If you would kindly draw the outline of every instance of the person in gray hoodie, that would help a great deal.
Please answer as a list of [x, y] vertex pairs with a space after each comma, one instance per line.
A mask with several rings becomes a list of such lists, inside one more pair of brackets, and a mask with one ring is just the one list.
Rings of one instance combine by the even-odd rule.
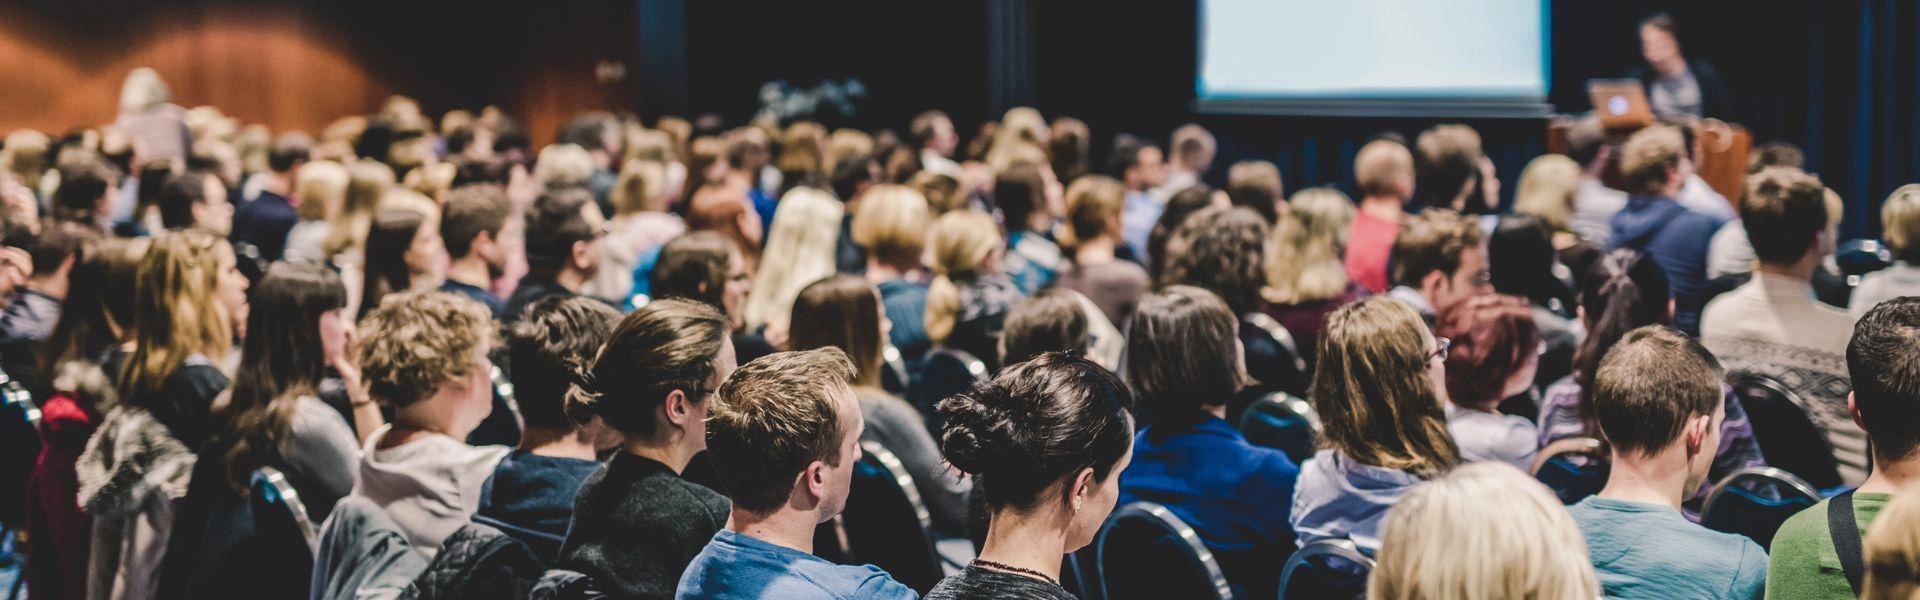
[[1626, 207], [1614, 215], [1611, 222], [1610, 248], [1633, 248], [1649, 254], [1666, 274], [1674, 291], [1674, 326], [1691, 335], [1698, 335], [1700, 316], [1706, 302], [1708, 290], [1706, 268], [1712, 237], [1726, 221], [1690, 211], [1674, 199], [1686, 181], [1682, 164], [1687, 158], [1683, 137], [1676, 127], [1662, 125], [1650, 127], [1634, 134], [1623, 146], [1621, 152], [1621, 175], [1630, 194]]

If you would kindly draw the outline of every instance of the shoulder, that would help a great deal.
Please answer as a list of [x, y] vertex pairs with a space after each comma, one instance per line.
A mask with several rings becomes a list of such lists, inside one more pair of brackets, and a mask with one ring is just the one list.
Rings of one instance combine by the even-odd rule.
[[1773, 554], [1777, 557], [1795, 557], [1795, 560], [1809, 560], [1817, 551], [1818, 547], [1831, 540], [1828, 525], [1827, 514], [1830, 501], [1823, 501], [1816, 504], [1789, 517], [1776, 532], [1771, 547]]
[[665, 502], [670, 497], [678, 498], [673, 502], [678, 503], [678, 508], [668, 508], [673, 505], [662, 501], [658, 506], [665, 513], [677, 513], [688, 516], [695, 515], [707, 517], [719, 526], [724, 526], [731, 509], [730, 501], [718, 492], [699, 484], [668, 474], [641, 481], [640, 486], [644, 488], [651, 487], [657, 491], [672, 496], [654, 496]]
[[877, 567], [867, 565], [858, 567], [836, 567], [846, 571], [848, 577], [858, 577], [857, 584], [850, 587], [848, 598], [873, 599], [905, 599], [910, 600], [918, 598], [918, 593], [895, 580], [887, 573]]

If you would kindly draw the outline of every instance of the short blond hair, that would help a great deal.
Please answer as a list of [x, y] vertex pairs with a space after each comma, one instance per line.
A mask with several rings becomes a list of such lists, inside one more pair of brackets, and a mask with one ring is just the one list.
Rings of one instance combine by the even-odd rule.
[[1920, 262], [1920, 184], [1907, 184], [1898, 188], [1887, 198], [1882, 208], [1883, 238], [1901, 261]]
[[1540, 218], [1556, 231], [1569, 231], [1573, 204], [1573, 198], [1581, 173], [1579, 165], [1571, 158], [1558, 154], [1546, 154], [1533, 159], [1522, 171], [1515, 196], [1514, 213], [1535, 215]]
[[1342, 257], [1348, 229], [1357, 212], [1347, 195], [1329, 187], [1316, 187], [1297, 192], [1290, 200], [1290, 210], [1283, 215], [1271, 235], [1265, 267], [1266, 284], [1262, 291], [1263, 299], [1276, 304], [1293, 304], [1335, 298], [1345, 291], [1350, 283]]
[[1687, 151], [1682, 134], [1677, 127], [1665, 125], [1655, 125], [1634, 133], [1621, 148], [1620, 175], [1626, 192], [1637, 195], [1659, 195], [1664, 193], [1671, 172], [1676, 169]]
[[540, 152], [534, 169], [536, 178], [549, 187], [578, 186], [587, 184], [595, 169], [592, 157], [583, 147], [573, 144], [554, 144], [546, 147]]
[[470, 377], [476, 367], [473, 357], [493, 346], [495, 327], [486, 306], [464, 296], [435, 291], [390, 293], [358, 323], [363, 336], [358, 356], [371, 395], [387, 406], [401, 409], [431, 397], [444, 385]]
[[316, 160], [304, 164], [298, 171], [294, 188], [294, 195], [300, 202], [297, 209], [299, 219], [313, 221], [323, 221], [331, 218], [340, 211], [344, 202], [349, 182], [348, 170], [338, 163], [328, 160]]
[[1368, 583], [1368, 597], [1446, 600], [1492, 597], [1549, 600], [1588, 600], [1599, 596], [1600, 589], [1583, 536], [1566, 508], [1542, 485], [1510, 465], [1497, 462], [1481, 462], [1459, 467], [1446, 476], [1418, 485], [1401, 497], [1386, 514], [1377, 564]]
[[884, 263], [897, 266], [918, 264], [932, 219], [928, 202], [922, 194], [910, 187], [892, 184], [881, 184], [871, 188], [864, 194], [851, 222], [851, 236], [854, 242], [867, 250]]
[[1414, 168], [1412, 154], [1404, 144], [1391, 140], [1382, 139], [1370, 142], [1361, 148], [1354, 159], [1355, 178], [1362, 193], [1371, 196], [1390, 196], [1404, 194], [1410, 191], [1400, 187], [1413, 179]]

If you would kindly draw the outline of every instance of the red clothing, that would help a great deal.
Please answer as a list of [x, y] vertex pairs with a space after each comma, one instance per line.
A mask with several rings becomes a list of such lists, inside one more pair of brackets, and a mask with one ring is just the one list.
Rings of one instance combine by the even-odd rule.
[[1350, 227], [1345, 256], [1345, 266], [1350, 280], [1359, 284], [1372, 294], [1384, 293], [1388, 288], [1388, 264], [1392, 247], [1400, 229], [1400, 220], [1387, 220], [1372, 216], [1363, 211], [1357, 214]]
[[100, 420], [100, 416], [77, 402], [69, 393], [54, 394], [42, 407], [42, 450], [28, 482], [28, 540], [25, 573], [28, 588], [36, 600], [82, 599], [86, 596], [91, 519], [77, 506], [77, 480], [74, 465]]
[[1342, 307], [1371, 295], [1358, 284], [1350, 284], [1347, 290], [1333, 298], [1297, 304], [1265, 304], [1261, 309], [1290, 333], [1298, 346], [1301, 357], [1311, 369], [1317, 359], [1317, 345], [1325, 330], [1329, 316]]

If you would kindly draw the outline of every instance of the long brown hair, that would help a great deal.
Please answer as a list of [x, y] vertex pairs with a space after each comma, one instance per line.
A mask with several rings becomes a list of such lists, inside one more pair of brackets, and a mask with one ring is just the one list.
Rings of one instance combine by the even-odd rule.
[[853, 385], [857, 387], [880, 388], [882, 353], [886, 341], [881, 333], [879, 299], [876, 289], [862, 277], [851, 275], [838, 275], [813, 282], [800, 291], [793, 305], [789, 343], [791, 350], [807, 350], [830, 346], [840, 348], [848, 354], [856, 369]]
[[225, 453], [227, 484], [238, 494], [245, 494], [252, 471], [263, 466], [284, 466], [279, 450], [281, 441], [290, 434], [294, 410], [301, 396], [314, 393], [327, 368], [319, 322], [325, 313], [346, 307], [346, 290], [339, 276], [324, 266], [302, 263], [277, 263], [269, 269], [252, 295], [248, 319], [248, 329], [228, 403], [214, 413], [215, 438], [229, 444]]
[[42, 347], [36, 367], [42, 383], [52, 382], [57, 365], [69, 361], [98, 362], [112, 348], [129, 334], [132, 326], [132, 305], [137, 269], [150, 241], [144, 238], [126, 239], [97, 239], [85, 248], [69, 275], [69, 288], [60, 317]]
[[1425, 326], [1420, 316], [1406, 304], [1382, 297], [1373, 297], [1345, 306], [1330, 317], [1321, 344], [1310, 396], [1324, 426], [1325, 446], [1362, 464], [1405, 471], [1427, 479], [1460, 463], [1459, 452], [1447, 429], [1440, 392], [1428, 376]]
[[140, 263], [136, 279], [131, 341], [136, 344], [118, 377], [117, 388], [122, 400], [137, 405], [155, 395], [190, 356], [200, 355], [216, 360], [224, 357], [232, 343], [231, 319], [224, 304], [213, 298], [221, 262], [234, 260], [231, 247], [222, 239], [197, 229], [168, 232], [155, 239]]

